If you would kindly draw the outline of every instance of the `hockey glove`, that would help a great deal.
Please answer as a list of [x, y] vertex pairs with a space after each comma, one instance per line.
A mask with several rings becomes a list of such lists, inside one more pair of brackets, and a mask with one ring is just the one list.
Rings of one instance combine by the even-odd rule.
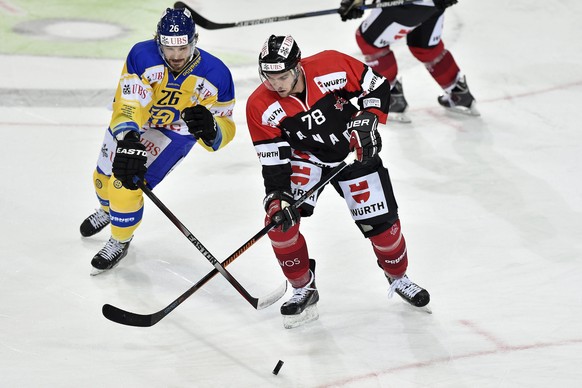
[[363, 10], [358, 7], [363, 6], [363, 0], [342, 0], [340, 4], [340, 8], [337, 10], [341, 17], [341, 20], [345, 22], [350, 19], [356, 19], [362, 17], [364, 12]]
[[202, 139], [207, 146], [212, 146], [216, 137], [217, 131], [217, 124], [211, 112], [207, 108], [202, 105], [194, 105], [196, 106], [185, 108], [181, 114], [181, 118], [184, 120], [188, 127], [189, 132], [198, 139]]
[[457, 3], [459, 1], [455, 0], [433, 0], [434, 3], [436, 8], [443, 10]]
[[351, 131], [350, 143], [349, 146], [351, 151], [356, 150], [356, 157], [358, 161], [364, 163], [372, 159], [380, 152], [382, 145], [380, 134], [377, 129], [378, 117], [374, 114], [365, 110], [357, 113], [347, 125], [347, 129]]
[[300, 221], [300, 210], [290, 205], [295, 202], [293, 197], [289, 192], [275, 191], [266, 195], [263, 202], [264, 207], [267, 213], [267, 223], [271, 221], [275, 222], [277, 226], [281, 226], [283, 232], [285, 232]]
[[143, 181], [147, 169], [146, 165], [147, 159], [147, 154], [145, 150], [145, 146], [139, 142], [139, 138], [132, 132], [123, 140], [118, 140], [112, 167], [112, 171], [115, 176], [127, 189], [134, 190], [138, 189], [133, 179], [136, 176]]

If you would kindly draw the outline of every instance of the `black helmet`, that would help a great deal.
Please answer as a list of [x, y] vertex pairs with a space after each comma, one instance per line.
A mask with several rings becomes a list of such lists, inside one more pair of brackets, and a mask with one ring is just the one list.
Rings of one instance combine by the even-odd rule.
[[301, 59], [301, 52], [293, 37], [289, 35], [285, 36], [279, 36], [271, 35], [265, 42], [259, 56], [259, 69], [261, 73], [281, 73], [295, 68]]

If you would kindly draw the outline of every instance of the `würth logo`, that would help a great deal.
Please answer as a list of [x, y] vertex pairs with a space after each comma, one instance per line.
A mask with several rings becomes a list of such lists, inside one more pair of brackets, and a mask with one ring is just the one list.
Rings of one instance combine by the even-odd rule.
[[370, 192], [368, 182], [365, 180], [354, 184], [350, 184], [349, 186], [351, 194], [355, 202], [359, 203], [363, 203], [369, 200], [370, 196]]
[[292, 172], [291, 181], [296, 185], [300, 186], [304, 186], [309, 183], [310, 179], [311, 172], [311, 168], [306, 166], [298, 166], [294, 165], [296, 166], [292, 166]]
[[406, 29], [402, 29], [395, 35], [395, 39], [400, 39], [406, 36], [410, 31], [411, 30]]

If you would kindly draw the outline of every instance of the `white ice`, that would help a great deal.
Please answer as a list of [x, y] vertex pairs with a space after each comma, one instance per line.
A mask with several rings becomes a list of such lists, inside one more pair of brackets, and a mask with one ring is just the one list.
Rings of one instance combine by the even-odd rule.
[[[395, 46], [413, 123], [409, 125], [389, 124], [381, 128], [384, 144], [382, 155], [391, 173], [409, 250], [409, 276], [432, 293], [432, 315], [416, 312], [398, 298], [387, 299], [387, 284], [376, 263], [369, 242], [360, 236], [344, 204], [330, 187], [323, 194], [315, 215], [301, 224], [313, 258], [318, 259], [319, 321], [291, 330], [284, 330], [278, 304], [257, 312], [219, 275], [152, 328], [131, 328], [103, 318], [101, 308], [105, 302], [141, 314], [160, 310], [214, 268], [147, 198], [145, 218], [133, 241], [129, 255], [112, 272], [90, 278], [90, 260], [108, 238], [107, 231], [87, 240], [79, 236], [78, 225], [97, 205], [90, 178], [109, 115], [105, 102], [92, 108], [61, 105], [48, 106], [0, 104], [1, 161], [0, 222], [0, 387], [578, 387], [582, 381], [582, 282], [580, 234], [582, 230], [582, 130], [577, 110], [582, 106], [582, 2], [571, 0], [552, 2], [463, 0], [447, 12], [444, 40], [463, 70], [482, 114], [478, 119], [446, 113], [435, 101], [440, 89], [402, 43]], [[198, 147], [154, 192], [220, 261], [225, 258], [263, 227], [261, 170], [248, 135], [244, 115], [246, 99], [258, 83], [255, 59], [267, 35], [292, 33], [306, 56], [330, 47], [361, 58], [353, 36], [359, 21], [342, 23], [336, 15], [213, 31], [200, 29], [200, 46], [216, 53], [228, 53], [237, 87], [237, 138], [221, 152], [211, 155]], [[1, 55], [0, 59], [1, 89], [23, 88], [42, 97], [44, 89], [114, 89], [123, 61]], [[197, 10], [212, 21], [227, 22], [337, 7], [339, 1], [246, 2], [223, 0], [197, 3]], [[265, 237], [227, 268], [254, 295], [266, 294], [284, 281]], [[270, 373], [280, 359], [285, 363], [277, 376]]]

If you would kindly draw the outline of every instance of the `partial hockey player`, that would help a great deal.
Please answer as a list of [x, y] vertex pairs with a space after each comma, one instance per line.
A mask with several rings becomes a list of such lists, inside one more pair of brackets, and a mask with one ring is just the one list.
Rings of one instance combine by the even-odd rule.
[[[293, 296], [281, 306], [285, 328], [291, 328], [318, 318], [316, 306], [320, 296], [315, 281], [315, 260], [309, 258], [306, 241], [300, 230], [300, 220], [313, 214], [320, 193], [314, 195], [296, 210], [291, 205], [344, 159], [352, 149], [356, 153], [358, 160], [345, 169], [330, 182], [345, 200], [353, 219], [363, 235], [370, 240], [377, 261], [387, 277], [392, 291], [414, 306], [423, 307], [429, 303], [429, 293], [406, 277], [408, 262], [406, 245], [401, 229], [397, 206], [388, 171], [383, 165], [379, 154], [382, 144], [377, 125], [386, 121], [389, 103], [390, 87], [386, 79], [358, 60], [337, 51], [325, 51], [303, 59], [298, 45], [292, 37], [271, 35], [264, 44], [259, 56], [259, 70], [263, 82], [249, 97], [246, 107], [247, 122], [252, 140], [262, 167], [265, 190], [264, 207], [267, 213], [265, 222], [280, 221], [282, 225], [269, 233], [272, 247], [284, 274], [293, 288]], [[350, 102], [351, 98], [357, 100], [357, 107]]]
[[[391, 85], [390, 120], [405, 123], [412, 122], [406, 113], [408, 104], [404, 96], [401, 77], [398, 76], [398, 65], [391, 47], [397, 40], [405, 38], [412, 55], [424, 64], [429, 73], [445, 92], [437, 98], [438, 103], [448, 110], [474, 116], [479, 116], [475, 99], [469, 90], [466, 80], [451, 53], [445, 47], [441, 37], [443, 29], [445, 8], [457, 3], [457, 0], [419, 0], [411, 4], [373, 9], [356, 31], [356, 41], [362, 52], [366, 63], [376, 71], [388, 79]], [[339, 11], [342, 21], [362, 17], [364, 11], [358, 8], [363, 4], [363, 0], [341, 0]]]
[[86, 237], [94, 235], [110, 224], [111, 236], [107, 243], [92, 259], [93, 275], [112, 268], [126, 255], [134, 234], [142, 219], [144, 204], [142, 191], [137, 187], [134, 179], [144, 180], [150, 189], [156, 187], [186, 156], [196, 143], [211, 152], [221, 149], [235, 137], [235, 125], [232, 116], [235, 100], [234, 84], [230, 71], [221, 60], [196, 46], [198, 35], [190, 12], [186, 9], [175, 9], [167, 8], [158, 24], [155, 38], [135, 44], [129, 53], [122, 72], [113, 103], [113, 113], [101, 147], [93, 180], [100, 208], [83, 222], [80, 227], [81, 235]]

